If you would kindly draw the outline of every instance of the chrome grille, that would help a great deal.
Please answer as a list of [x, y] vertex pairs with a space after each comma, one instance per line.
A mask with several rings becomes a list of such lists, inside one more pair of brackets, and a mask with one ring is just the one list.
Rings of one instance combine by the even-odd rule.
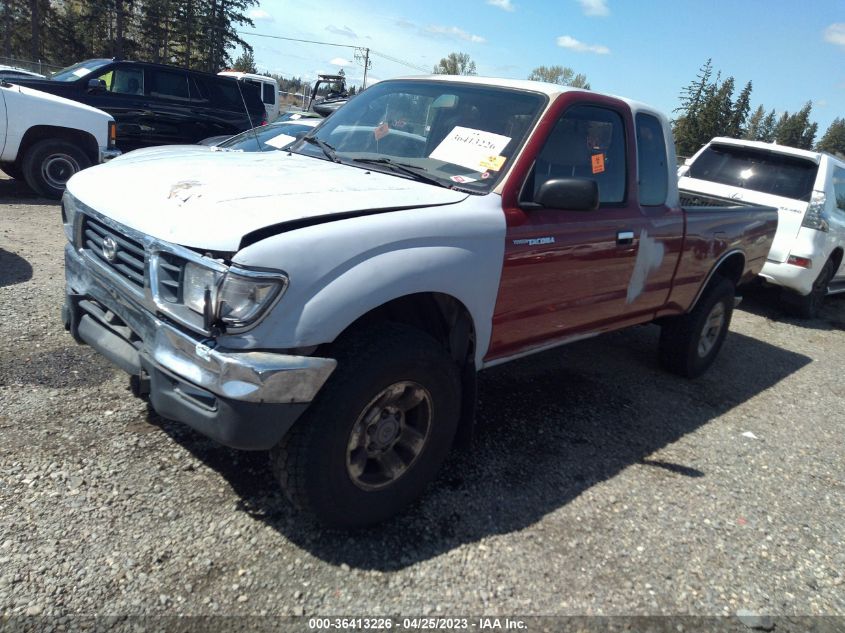
[[81, 235], [82, 247], [86, 249], [101, 262], [139, 288], [144, 288], [145, 250], [141, 243], [86, 215], [82, 218]]
[[174, 255], [163, 253], [159, 253], [157, 270], [158, 286], [158, 293], [161, 298], [172, 303], [181, 303], [182, 299], [182, 277], [186, 261], [182, 258]]

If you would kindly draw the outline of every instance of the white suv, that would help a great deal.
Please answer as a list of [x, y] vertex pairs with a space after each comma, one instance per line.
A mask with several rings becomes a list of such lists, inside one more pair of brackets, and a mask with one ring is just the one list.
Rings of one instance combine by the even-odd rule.
[[764, 280], [787, 289], [782, 296], [787, 308], [797, 315], [808, 318], [815, 317], [825, 295], [845, 291], [845, 267], [842, 260], [845, 247], [845, 161], [825, 153], [802, 150], [774, 144], [717, 137], [701, 149], [678, 170], [680, 190], [686, 193], [742, 203], [773, 206], [779, 209], [778, 227], [775, 239], [760, 275]]

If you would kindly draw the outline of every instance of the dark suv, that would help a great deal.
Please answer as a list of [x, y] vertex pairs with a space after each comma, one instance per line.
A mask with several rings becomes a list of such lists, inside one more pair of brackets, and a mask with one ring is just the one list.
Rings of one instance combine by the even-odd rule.
[[117, 145], [123, 152], [142, 147], [169, 144], [192, 144], [210, 136], [235, 134], [266, 122], [266, 113], [257, 88], [234, 79], [172, 66], [140, 62], [90, 59], [66, 68], [46, 80], [28, 79], [15, 80], [15, 83], [84, 103], [108, 112], [117, 121]]

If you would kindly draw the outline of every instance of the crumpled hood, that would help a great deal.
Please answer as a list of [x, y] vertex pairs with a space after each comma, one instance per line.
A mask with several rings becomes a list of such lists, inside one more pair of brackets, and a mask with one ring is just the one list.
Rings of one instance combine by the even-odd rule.
[[253, 153], [217, 151], [205, 146], [171, 146], [137, 150], [112, 161], [80, 172], [69, 181], [68, 189], [73, 196], [96, 211], [122, 224], [162, 240], [190, 247], [221, 251], [236, 251], [244, 235], [262, 228], [288, 221], [361, 211], [431, 206], [456, 203], [466, 198], [468, 194], [387, 174], [280, 151]]

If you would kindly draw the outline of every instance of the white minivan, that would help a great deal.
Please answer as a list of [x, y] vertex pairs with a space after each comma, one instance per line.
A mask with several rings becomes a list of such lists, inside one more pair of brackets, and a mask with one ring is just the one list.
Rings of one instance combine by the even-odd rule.
[[845, 161], [825, 153], [798, 149], [771, 143], [716, 137], [678, 169], [679, 188], [684, 192], [740, 203], [774, 206], [779, 209], [778, 229], [766, 263], [760, 274], [764, 280], [785, 289], [782, 295], [785, 306], [794, 314], [807, 318], [815, 317], [826, 294], [845, 292], [845, 267], [842, 260], [845, 247]]
[[268, 76], [231, 70], [226, 70], [218, 73], [218, 75], [233, 77], [239, 80], [255, 85], [259, 88], [261, 95], [261, 99], [264, 104], [267, 115], [267, 119], [268, 123], [274, 121], [278, 116], [280, 111], [279, 88], [278, 82], [273, 78]]

